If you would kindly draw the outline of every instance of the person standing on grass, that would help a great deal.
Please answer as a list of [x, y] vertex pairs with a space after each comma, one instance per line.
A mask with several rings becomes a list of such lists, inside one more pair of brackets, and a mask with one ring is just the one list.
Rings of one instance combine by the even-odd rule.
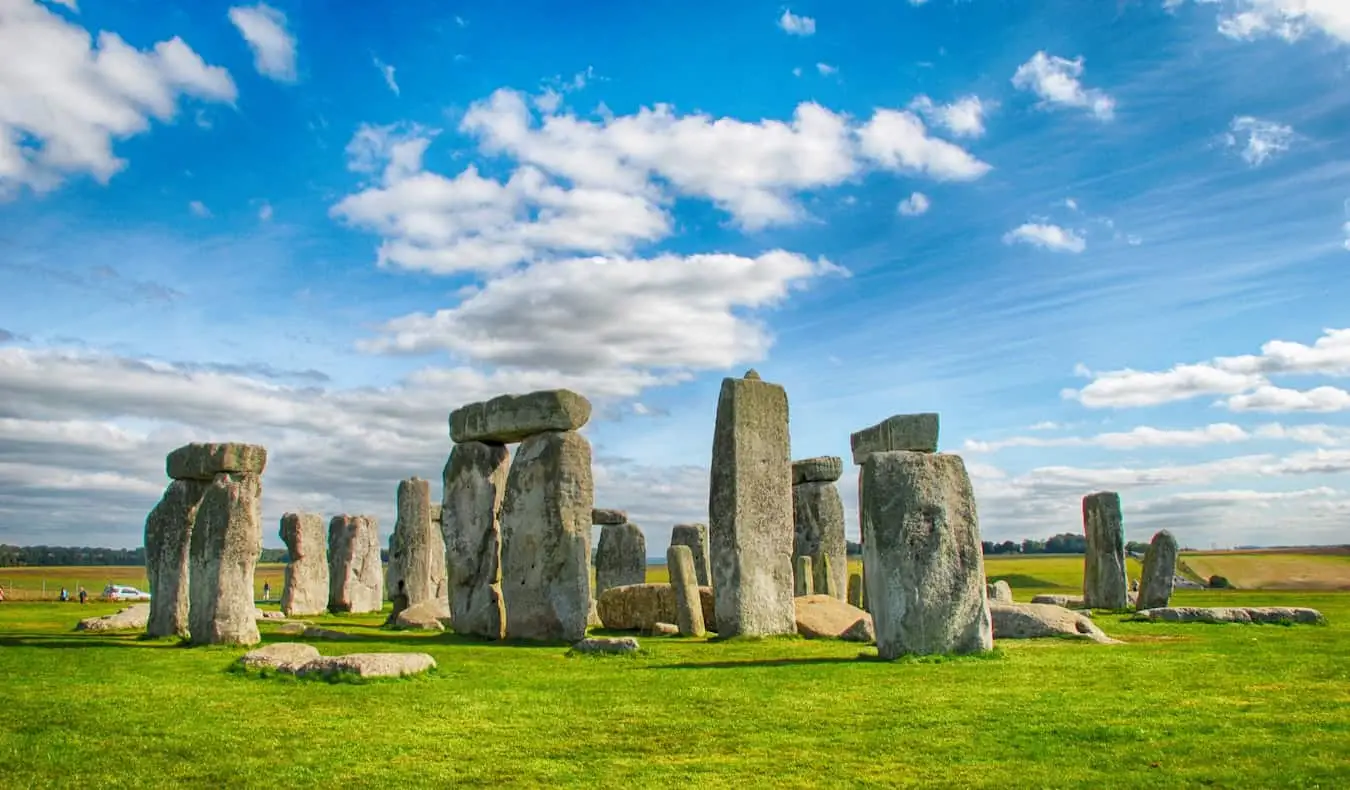
[[68, 591], [63, 585], [60, 590], [59, 597], [60, 602], [69, 602], [70, 599]]
[[3, 587], [0, 587], [0, 602], [4, 602], [5, 600], [5, 596]]
[[78, 596], [80, 604], [83, 605], [86, 603], [87, 596], [87, 592], [83, 585], [78, 586]]
[[270, 582], [265, 582], [263, 586], [263, 601], [270, 601]]

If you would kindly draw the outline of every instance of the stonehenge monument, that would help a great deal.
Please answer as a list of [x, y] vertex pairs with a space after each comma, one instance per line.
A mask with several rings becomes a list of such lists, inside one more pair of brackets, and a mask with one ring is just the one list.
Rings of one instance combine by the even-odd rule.
[[1137, 610], [1142, 610], [1168, 607], [1173, 588], [1179, 551], [1178, 542], [1168, 530], [1161, 530], [1154, 535], [1146, 552], [1142, 568], [1142, 578], [1135, 604]]
[[832, 595], [841, 599], [847, 584], [847, 560], [843, 503], [836, 482], [842, 474], [842, 459], [836, 455], [798, 460], [792, 464], [792, 498], [794, 525], [794, 556], [808, 556], [813, 564], [813, 588], [816, 593]]
[[505, 619], [501, 585], [501, 536], [499, 518], [510, 462], [510, 453], [502, 443], [464, 442], [454, 445], [444, 469], [443, 479], [442, 528], [444, 537], [451, 617], [456, 633], [500, 640], [504, 634]]
[[287, 617], [321, 614], [328, 608], [330, 576], [327, 554], [327, 541], [322, 515], [309, 513], [285, 513], [281, 519], [279, 533], [288, 550], [289, 559], [284, 572], [284, 584], [281, 600], [281, 610]]
[[740, 379], [726, 378], [722, 383], [716, 415], [712, 453], [709, 505], [709, 529], [716, 621], [720, 636], [792, 634], [796, 631], [793, 597], [792, 541], [793, 533], [788, 399], [782, 386], [762, 381], [753, 369]]
[[396, 495], [397, 519], [389, 542], [389, 558], [385, 581], [387, 596], [394, 604], [391, 621], [404, 609], [430, 601], [445, 603], [439, 610], [448, 616], [449, 612], [446, 588], [446, 551], [440, 526], [433, 521], [429, 481], [414, 477], [399, 482]]
[[254, 569], [262, 548], [261, 504], [261, 475], [266, 463], [266, 451], [262, 446], [239, 444], [189, 444], [170, 453], [166, 462], [171, 475], [194, 475], [196, 480], [211, 480], [202, 497], [191, 531], [189, 581], [189, 638], [193, 644], [253, 645], [261, 639], [255, 622]]
[[674, 591], [678, 626], [680, 635], [688, 637], [700, 637], [705, 635], [706, 629], [692, 551], [687, 545], [672, 545], [667, 552], [667, 561], [670, 577], [670, 583]]
[[[645, 583], [646, 577], [646, 548], [645, 537], [640, 527], [626, 521], [619, 523], [603, 523], [595, 555], [596, 595], [611, 587]], [[593, 511], [600, 514], [605, 511]]]
[[708, 532], [707, 525], [699, 523], [692, 524], [678, 524], [673, 527], [671, 535], [671, 546], [682, 545], [689, 547], [693, 556], [695, 570], [700, 586], [712, 586]]
[[333, 517], [329, 523], [328, 546], [330, 576], [328, 610], [334, 613], [363, 613], [379, 611], [383, 604], [384, 580], [377, 518], [370, 516], [344, 514]]
[[1125, 560], [1125, 540], [1119, 496], [1116, 492], [1097, 492], [1083, 497], [1082, 510], [1086, 544], [1084, 563], [1083, 596], [1085, 607], [1118, 610], [1125, 609], [1128, 604], [1128, 588]]
[[[585, 398], [568, 390], [549, 390], [520, 395], [507, 395], [464, 406], [450, 413], [450, 433], [457, 449], [464, 444], [502, 445], [520, 442], [500, 490], [491, 478], [499, 467], [488, 464], [465, 464], [461, 475], [481, 474], [474, 479], [456, 477], [443, 502], [443, 524], [448, 544], [472, 545], [460, 536], [489, 533], [486, 498], [502, 491], [497, 520], [500, 537], [500, 589], [504, 638], [575, 641], [584, 637], [592, 607], [590, 576], [590, 536], [594, 495], [589, 442], [576, 431], [589, 421], [592, 406]], [[450, 499], [453, 490], [472, 506], [467, 508]], [[492, 584], [481, 573], [473, 575], [479, 587]], [[451, 564], [463, 564], [467, 557], [447, 557]]]
[[150, 512], [146, 521], [144, 541], [147, 576], [152, 595], [146, 634], [155, 637], [188, 636], [189, 592], [189, 554], [191, 534], [207, 484], [197, 480], [172, 480], [163, 497]]
[[879, 656], [888, 660], [907, 654], [968, 653], [993, 649], [992, 621], [986, 598], [984, 564], [973, 490], [962, 459], [954, 454], [936, 454], [937, 415], [899, 415], [851, 436], [855, 462], [862, 462], [859, 486], [867, 604], [874, 621]]

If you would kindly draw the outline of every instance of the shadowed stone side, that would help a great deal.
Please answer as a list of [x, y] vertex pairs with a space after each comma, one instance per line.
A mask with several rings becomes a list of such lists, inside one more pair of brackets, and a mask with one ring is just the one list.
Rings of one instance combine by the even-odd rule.
[[889, 660], [905, 654], [969, 653], [990, 650], [993, 644], [991, 619], [985, 595], [985, 576], [977, 513], [972, 488], [963, 462], [960, 456], [898, 451], [872, 453], [862, 467], [865, 495], [861, 505], [866, 597], [875, 625], [879, 656]]
[[812, 566], [812, 560], [810, 556], [795, 556], [794, 561], [794, 597], [800, 597], [814, 595], [814, 576]]
[[811, 482], [834, 482], [840, 479], [843, 469], [842, 457], [837, 456], [821, 456], [794, 461], [792, 465], [792, 477], [793, 485]]
[[502, 395], [487, 401], [468, 404], [450, 413], [450, 436], [455, 443], [478, 442], [510, 444], [544, 432], [579, 430], [589, 421], [592, 409], [590, 402], [581, 395], [566, 389], [557, 389], [518, 395]]
[[850, 439], [854, 465], [862, 465], [870, 453], [877, 452], [909, 451], [935, 453], [938, 445], [939, 418], [936, 412], [893, 416], [875, 425], [852, 434]]
[[724, 378], [717, 408], [711, 465], [709, 531], [717, 623], [720, 636], [795, 634], [792, 555], [793, 531], [788, 401], [783, 387], [759, 380]]
[[[846, 585], [847, 551], [843, 503], [836, 484], [831, 482], [808, 482], [792, 486], [792, 498], [794, 525], [794, 555], [811, 557], [813, 565], [813, 589], [822, 595], [832, 582], [835, 598]], [[829, 581], [823, 576], [827, 571], [833, 575]], [[827, 563], [821, 562], [826, 556], [831, 560]]]
[[378, 611], [382, 608], [384, 587], [378, 524], [376, 517], [356, 515], [339, 515], [331, 519], [329, 527], [329, 556], [330, 570], [329, 611], [335, 613], [365, 613]]
[[397, 519], [391, 538], [386, 580], [387, 597], [396, 602], [396, 611], [390, 616], [397, 617], [398, 610], [428, 601], [440, 601], [445, 616], [449, 616], [445, 566], [446, 554], [441, 528], [432, 519], [432, 507], [429, 481], [414, 477], [399, 482], [396, 495]]
[[631, 523], [603, 525], [595, 555], [596, 595], [611, 587], [645, 583], [646, 577], [646, 551], [645, 536], [637, 525]]
[[163, 497], [147, 516], [144, 540], [147, 576], [151, 594], [147, 634], [152, 637], [187, 636], [189, 632], [189, 613], [190, 545], [192, 532], [202, 498], [210, 484], [192, 480], [174, 480], [166, 489]]
[[1175, 575], [1179, 552], [1179, 546], [1173, 535], [1168, 530], [1161, 530], [1154, 535], [1146, 552], [1143, 563], [1141, 584], [1136, 600], [1136, 608], [1141, 610], [1167, 607], [1173, 590]]
[[676, 545], [668, 548], [667, 558], [670, 580], [674, 593], [678, 628], [681, 636], [692, 637], [703, 637], [706, 631], [699, 587], [697, 580], [692, 552], [688, 546]]
[[[842, 589], [838, 581], [839, 576], [844, 574], [835, 574], [830, 555], [822, 554], [813, 570], [814, 578], [814, 589], [817, 594], [827, 595], [842, 601], [843, 597]], [[846, 564], [843, 572], [846, 573]]]
[[238, 443], [193, 443], [177, 448], [166, 456], [166, 473], [172, 479], [189, 479], [210, 483], [216, 475], [221, 473], [261, 475], [266, 465], [267, 453], [264, 446]]
[[510, 464], [510, 452], [504, 445], [472, 442], [454, 445], [444, 470], [442, 515], [452, 624], [455, 632], [498, 640], [504, 636], [505, 615], [501, 589], [501, 538], [499, 518]]
[[678, 524], [673, 527], [671, 537], [671, 546], [681, 545], [688, 546], [692, 552], [695, 570], [700, 586], [712, 586], [707, 524], [694, 523], [692, 524]]
[[321, 515], [310, 513], [287, 513], [281, 518], [279, 534], [287, 548], [289, 559], [284, 571], [284, 586], [281, 601], [281, 610], [288, 616], [322, 614], [327, 608], [330, 582], [324, 522]]
[[1082, 510], [1086, 544], [1084, 563], [1083, 597], [1085, 607], [1117, 610], [1126, 608], [1128, 589], [1125, 561], [1125, 541], [1119, 495], [1114, 492], [1099, 492], [1083, 497]]
[[216, 477], [203, 496], [191, 537], [190, 602], [189, 621], [190, 639], [195, 644], [252, 645], [261, 640], [255, 621], [254, 572], [262, 547], [261, 508], [261, 482], [255, 475], [233, 475], [222, 473]]
[[863, 601], [862, 599], [863, 591], [862, 579], [861, 574], [849, 574], [848, 580], [847, 595], [847, 603], [861, 610]]
[[502, 537], [502, 587], [506, 617], [505, 631], [507, 639], [558, 640], [576, 641], [584, 637], [588, 622], [591, 596], [589, 559], [593, 490], [591, 447], [586, 439], [575, 432], [551, 432], [532, 436], [521, 443], [510, 466], [500, 518]]

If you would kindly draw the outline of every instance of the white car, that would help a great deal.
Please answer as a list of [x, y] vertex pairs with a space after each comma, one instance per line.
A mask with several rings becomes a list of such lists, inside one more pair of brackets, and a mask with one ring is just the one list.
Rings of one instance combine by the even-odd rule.
[[103, 597], [108, 600], [113, 601], [147, 601], [151, 600], [151, 595], [136, 588], [128, 586], [116, 585], [108, 585], [103, 592]]

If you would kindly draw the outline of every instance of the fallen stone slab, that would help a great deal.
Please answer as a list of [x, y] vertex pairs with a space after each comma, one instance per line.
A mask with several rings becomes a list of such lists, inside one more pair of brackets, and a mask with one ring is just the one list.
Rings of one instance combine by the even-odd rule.
[[995, 602], [991, 600], [989, 606], [993, 627], [994, 639], [1024, 639], [1050, 637], [1077, 637], [1104, 644], [1120, 644], [1119, 640], [1109, 638], [1085, 613], [1075, 612], [1058, 605], [1033, 603], [1025, 604]]
[[264, 446], [239, 443], [191, 443], [171, 451], [166, 458], [167, 476], [175, 480], [194, 480], [209, 482], [219, 473], [262, 475], [266, 465], [267, 452]]
[[393, 625], [399, 629], [410, 630], [445, 631], [445, 626], [442, 619], [449, 619], [449, 610], [447, 602], [442, 599], [430, 599], [412, 605], [402, 610], [393, 619]]
[[592, 406], [585, 397], [566, 389], [556, 389], [517, 395], [502, 395], [487, 401], [471, 403], [451, 412], [449, 420], [451, 437], [454, 442], [482, 442], [504, 444], [519, 442], [528, 437], [551, 431], [575, 431], [584, 426], [591, 416]]
[[1327, 623], [1325, 618], [1317, 609], [1292, 607], [1164, 607], [1141, 610], [1135, 613], [1133, 620], [1160, 622], [1190, 622], [1256, 624], [1278, 624], [1289, 623], [1321, 625]]
[[328, 677], [339, 674], [351, 674], [363, 678], [401, 677], [423, 673], [437, 666], [435, 659], [426, 653], [401, 652], [397, 653], [357, 653], [340, 656], [322, 657], [311, 661], [298, 669], [296, 674], [303, 677], [314, 676]]
[[658, 622], [653, 624], [649, 629], [644, 630], [644, 634], [652, 636], [679, 636], [679, 628], [676, 624]]
[[632, 637], [591, 637], [579, 641], [574, 644], [569, 652], [593, 655], [634, 655], [641, 649], [637, 639]]
[[1073, 596], [1053, 594], [1038, 594], [1032, 598], [1031, 603], [1052, 605], [1072, 609], [1081, 609], [1085, 605], [1082, 596]]
[[907, 451], [933, 453], [937, 452], [939, 429], [939, 417], [937, 413], [921, 413], [892, 416], [875, 425], [851, 434], [850, 440], [854, 465], [861, 466], [869, 455], [878, 452]]
[[[597, 611], [605, 629], [624, 631], [629, 630], [638, 631], [648, 629], [658, 622], [679, 622], [675, 588], [671, 584], [645, 583], [610, 588], [601, 593], [597, 599]], [[699, 586], [699, 599], [704, 621], [704, 628], [715, 632], [715, 597], [711, 587]]]
[[321, 657], [319, 651], [311, 645], [292, 642], [270, 644], [250, 651], [239, 659], [239, 663], [244, 667], [256, 669], [269, 669], [293, 673], [308, 663]]
[[821, 456], [792, 461], [792, 485], [815, 482], [833, 482], [839, 480], [842, 475], [843, 467], [842, 457], [837, 456]]
[[120, 610], [113, 614], [82, 619], [76, 626], [76, 630], [100, 632], [105, 631], [130, 630], [138, 630], [146, 628], [150, 618], [151, 604], [145, 603], [131, 606]]
[[626, 511], [614, 509], [593, 508], [591, 512], [592, 525], [620, 525], [625, 523], [629, 520]]
[[303, 621], [290, 621], [280, 625], [276, 632], [285, 635], [302, 637], [308, 639], [321, 639], [331, 641], [338, 641], [351, 640], [353, 636], [344, 632], [319, 627]]
[[254, 617], [255, 620], [285, 620], [287, 617], [284, 612], [276, 611], [264, 610], [260, 608], [255, 608]]
[[797, 633], [808, 639], [825, 638], [864, 642], [876, 641], [871, 615], [830, 595], [818, 594], [794, 598]]

